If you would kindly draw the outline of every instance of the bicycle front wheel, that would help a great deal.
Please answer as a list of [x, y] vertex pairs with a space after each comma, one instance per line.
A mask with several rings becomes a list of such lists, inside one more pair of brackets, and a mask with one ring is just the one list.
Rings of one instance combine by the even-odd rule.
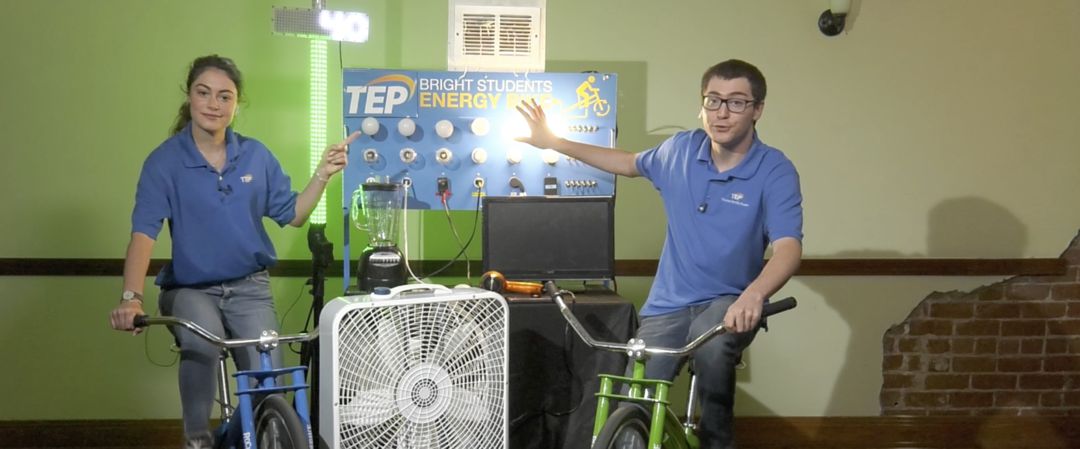
[[617, 408], [608, 419], [598, 435], [592, 449], [647, 449], [651, 414], [642, 407], [635, 405], [631, 405]]
[[296, 412], [283, 396], [274, 394], [267, 397], [260, 403], [256, 412], [256, 441], [260, 449], [310, 449], [308, 443], [307, 432]]

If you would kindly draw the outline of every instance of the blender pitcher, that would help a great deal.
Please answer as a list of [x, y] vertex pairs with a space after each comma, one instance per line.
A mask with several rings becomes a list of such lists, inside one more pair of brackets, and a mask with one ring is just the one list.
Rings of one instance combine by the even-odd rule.
[[403, 211], [405, 190], [401, 183], [365, 182], [354, 192], [352, 200], [351, 217], [354, 224], [357, 228], [368, 233], [368, 245], [362, 253], [357, 265], [358, 288], [365, 292], [370, 292], [376, 287], [393, 287], [405, 284], [405, 269], [403, 256], [396, 244], [398, 230]]

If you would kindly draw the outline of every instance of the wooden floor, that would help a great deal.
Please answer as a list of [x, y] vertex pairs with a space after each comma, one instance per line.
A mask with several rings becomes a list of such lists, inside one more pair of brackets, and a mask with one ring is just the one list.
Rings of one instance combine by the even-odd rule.
[[[1080, 448], [1080, 417], [1039, 417], [987, 416], [977, 417], [747, 417], [736, 419], [736, 431], [740, 449], [1065, 449]], [[103, 420], [93, 421], [0, 421], [0, 448], [5, 449], [176, 449], [181, 447], [182, 426], [178, 420]]]

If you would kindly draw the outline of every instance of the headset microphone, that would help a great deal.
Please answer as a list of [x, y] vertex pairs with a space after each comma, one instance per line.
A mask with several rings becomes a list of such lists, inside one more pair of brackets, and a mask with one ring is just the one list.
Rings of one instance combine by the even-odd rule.
[[482, 276], [481, 283], [482, 288], [498, 293], [514, 293], [532, 295], [537, 295], [541, 294], [543, 288], [542, 284], [533, 282], [509, 281], [500, 273], [496, 271], [488, 271]]

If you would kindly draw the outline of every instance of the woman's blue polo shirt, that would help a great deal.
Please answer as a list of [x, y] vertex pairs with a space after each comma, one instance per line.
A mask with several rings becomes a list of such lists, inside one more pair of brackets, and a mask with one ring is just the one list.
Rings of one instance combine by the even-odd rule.
[[156, 283], [168, 288], [211, 283], [239, 278], [272, 266], [276, 261], [276, 253], [263, 225], [263, 217], [269, 217], [282, 227], [294, 219], [297, 193], [291, 190], [291, 182], [272, 153], [260, 142], [236, 133], [230, 128], [226, 131], [226, 164], [221, 174], [206, 161], [194, 143], [190, 123], [183, 130], [165, 141], [148, 156], [143, 165], [137, 188], [132, 220], [132, 231], [142, 233], [156, 240], [164, 221], [168, 220], [172, 246], [172, 260], [158, 275]]
[[797, 171], [789, 159], [780, 151], [761, 142], [756, 134], [748, 154], [736, 167], [721, 173], [717, 172], [712, 161], [710, 140], [704, 130], [679, 132], [658, 146], [636, 155], [636, 167], [640, 174], [651, 181], [662, 197], [667, 219], [667, 232], [655, 279], [641, 314], [647, 316], [663, 314], [725, 295], [739, 295], [763, 270], [765, 250], [770, 243], [784, 237], [802, 238], [802, 199]]

